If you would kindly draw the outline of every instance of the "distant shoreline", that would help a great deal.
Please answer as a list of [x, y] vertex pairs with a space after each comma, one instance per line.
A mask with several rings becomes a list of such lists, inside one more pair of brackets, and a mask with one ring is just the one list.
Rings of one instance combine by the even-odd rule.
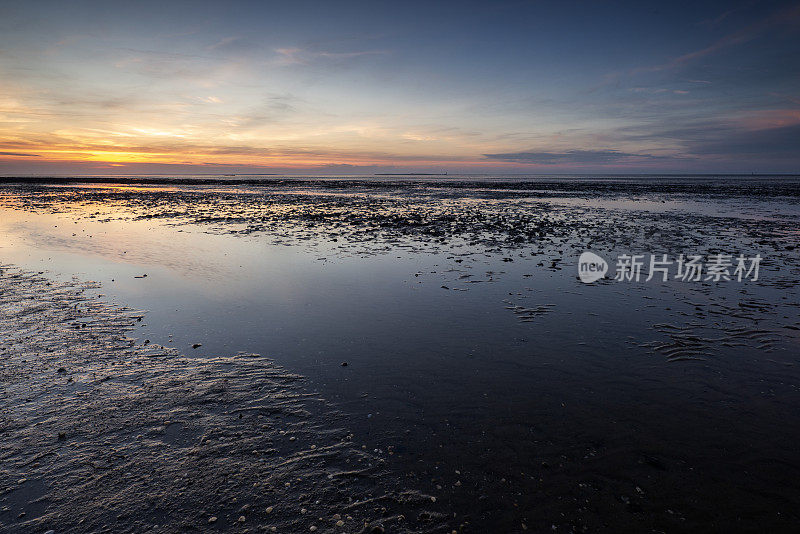
[[659, 193], [689, 195], [721, 195], [740, 198], [777, 197], [800, 198], [800, 175], [580, 175], [576, 176], [554, 175], [455, 175], [422, 177], [406, 175], [382, 176], [289, 176], [285, 175], [226, 177], [220, 175], [198, 176], [138, 176], [42, 176], [0, 177], [0, 187], [11, 188], [59, 186], [80, 188], [93, 186], [148, 187], [226, 187], [235, 193], [235, 187], [287, 191], [304, 188], [347, 191], [404, 191], [408, 193], [431, 189], [443, 191], [491, 191], [496, 198], [524, 195], [540, 198], [557, 196], [640, 195]]
[[[730, 174], [723, 173], [673, 174], [472, 174], [398, 173], [376, 173], [367, 175], [334, 175], [238, 174], [153, 174], [131, 175], [12, 175], [0, 176], [0, 185], [11, 184], [100, 184], [197, 185], [268, 185], [292, 183], [321, 183], [396, 184], [409, 183], [454, 185], [459, 183], [486, 184], [512, 184], [539, 183], [600, 182], [640, 180], [645, 181], [663, 180], [673, 182], [721, 179], [742, 180], [786, 179], [800, 179], [800, 173]], [[416, 178], [416, 180], [402, 180], [402, 178]], [[423, 177], [433, 177], [429, 181]], [[400, 179], [393, 181], [392, 176]]]

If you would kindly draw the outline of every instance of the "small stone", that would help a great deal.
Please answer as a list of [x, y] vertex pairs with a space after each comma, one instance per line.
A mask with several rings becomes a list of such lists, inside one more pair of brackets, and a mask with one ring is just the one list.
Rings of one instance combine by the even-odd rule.
[[191, 348], [196, 349], [202, 346], [202, 344], [198, 343], [196, 343], [191, 346], [193, 347]]
[[345, 524], [343, 520], [339, 520], [336, 522], [336, 526], [339, 527], [343, 527]]
[[317, 529], [317, 527], [313, 525], [308, 529], [312, 532], [315, 532]]
[[348, 365], [348, 363], [346, 362], [342, 362], [341, 365], [343, 367], [347, 367]]
[[244, 523], [246, 520], [245, 516], [242, 515], [241, 517], [240, 515], [237, 521], [240, 523]]
[[265, 511], [266, 511], [267, 514], [273, 513], [271, 512], [275, 509], [274, 508], [273, 506], [268, 506]]
[[215, 516], [213, 516], [208, 519], [208, 523], [214, 523], [219, 519]]

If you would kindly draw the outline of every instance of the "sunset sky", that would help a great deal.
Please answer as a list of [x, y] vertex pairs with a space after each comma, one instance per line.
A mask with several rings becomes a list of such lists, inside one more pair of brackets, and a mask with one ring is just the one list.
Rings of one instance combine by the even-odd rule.
[[800, 5], [796, 2], [547, 2], [543, 1], [469, 2], [161, 2], [0, 2], [0, 174], [217, 173], [326, 173], [359, 174], [377, 172], [568, 173], [583, 172], [800, 172]]

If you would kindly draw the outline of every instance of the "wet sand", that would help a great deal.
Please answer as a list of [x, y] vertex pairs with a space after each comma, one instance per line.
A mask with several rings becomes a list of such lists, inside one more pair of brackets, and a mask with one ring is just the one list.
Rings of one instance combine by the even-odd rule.
[[218, 530], [297, 532], [384, 532], [442, 531], [443, 518], [431, 496], [403, 488], [387, 466], [388, 451], [366, 450], [341, 425], [344, 417], [307, 388], [301, 377], [256, 354], [193, 359], [153, 343], [138, 343], [128, 336], [145, 314], [111, 305], [86, 293], [92, 285], [79, 282], [53, 282], [39, 275], [5, 266], [0, 279], [0, 341], [2, 393], [0, 468], [0, 525], [13, 532], [174, 532]]
[[[248, 418], [220, 421], [197, 407], [234, 411], [234, 404], [263, 403], [264, 438], [278, 442], [275, 422], [268, 414], [282, 386], [308, 428], [302, 441], [308, 449], [320, 436], [337, 436], [331, 462], [386, 462], [374, 478], [331, 488], [324, 468], [309, 465], [299, 477], [320, 482], [303, 491], [306, 505], [333, 491], [332, 504], [308, 517], [332, 517], [344, 503], [368, 501], [365, 486], [381, 482], [375, 496], [394, 495], [386, 511], [365, 508], [343, 531], [361, 532], [365, 525], [404, 514], [409, 531], [710, 531], [789, 530], [798, 520], [800, 460], [795, 444], [800, 437], [798, 352], [800, 328], [798, 203], [800, 190], [797, 180], [743, 180], [724, 187], [712, 180], [666, 181], [412, 182], [280, 180], [187, 184], [180, 181], [81, 185], [73, 183], [5, 185], [0, 200], [3, 211], [60, 223], [57, 230], [26, 226], [22, 218], [11, 230], [43, 249], [62, 249], [136, 265], [148, 262], [205, 273], [231, 267], [221, 255], [111, 248], [100, 242], [102, 227], [152, 225], [154, 241], [183, 234], [240, 240], [249, 247], [286, 247], [304, 252], [296, 261], [321, 265], [299, 279], [302, 284], [323, 277], [314, 292], [351, 279], [352, 317], [365, 325], [337, 337], [311, 307], [300, 313], [315, 342], [292, 341], [289, 321], [247, 347], [249, 312], [235, 316], [241, 332], [228, 334], [231, 351], [260, 348], [282, 363], [244, 356], [221, 358], [211, 335], [190, 359], [187, 344], [149, 361], [154, 384], [175, 383], [178, 389], [150, 401], [166, 421], [178, 420], [170, 411], [191, 410], [195, 418], [236, 433]], [[589, 248], [609, 258], [621, 253], [760, 253], [764, 258], [760, 281], [750, 284], [582, 284], [575, 279], [577, 255]], [[256, 509], [302, 499], [292, 491], [272, 497], [250, 487], [282, 463], [266, 461], [261, 472], [238, 463], [243, 451], [219, 449], [217, 463], [232, 455], [245, 483], [234, 482], [223, 468], [198, 481], [189, 476], [179, 491], [192, 495], [188, 485], [226, 487], [225, 499], [252, 500]], [[239, 383], [231, 400], [180, 403], [178, 391], [200, 387], [202, 371]], [[199, 525], [212, 513], [228, 528], [240, 515], [234, 504], [220, 512], [201, 498], [203, 516], [188, 499], [161, 507]], [[388, 293], [388, 303], [372, 309], [368, 299], [381, 288], [369, 284], [393, 262], [403, 273], [401, 282], [414, 292]], [[137, 420], [133, 413], [128, 423], [119, 422], [119, 436], [173, 435], [164, 421]], [[296, 511], [277, 524], [257, 515], [236, 527], [331, 528], [330, 523], [308, 521]], [[134, 323], [122, 370], [166, 337], [147, 344]], [[44, 388], [63, 364], [53, 361], [24, 387]], [[309, 409], [300, 370], [324, 395]], [[194, 448], [205, 434], [185, 421], [180, 428]], [[307, 360], [290, 355], [293, 346], [332, 353]], [[249, 390], [259, 369], [268, 377], [267, 395]], [[391, 306], [399, 308], [388, 326], [373, 322]], [[120, 438], [128, 456], [144, 455], [137, 445]], [[171, 319], [154, 304], [150, 314], [157, 322]], [[10, 323], [9, 336], [22, 338], [25, 331]], [[174, 521], [148, 517], [149, 524], [178, 525]], [[151, 485], [144, 493], [157, 500], [164, 495]], [[154, 470], [162, 460], [156, 455], [143, 462]], [[68, 421], [83, 405], [64, 409]], [[41, 518], [60, 508], [41, 506]], [[203, 269], [205, 255], [218, 263]], [[110, 387], [104, 402], [117, 402]], [[393, 274], [379, 279], [391, 286]], [[98, 514], [88, 503], [85, 515]]]

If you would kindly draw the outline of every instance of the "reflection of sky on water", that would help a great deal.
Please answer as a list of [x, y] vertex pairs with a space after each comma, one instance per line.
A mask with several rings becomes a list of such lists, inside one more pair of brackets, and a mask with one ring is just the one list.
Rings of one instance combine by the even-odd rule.
[[74, 264], [87, 263], [87, 268], [97, 259], [128, 264], [159, 265], [184, 275], [202, 273], [211, 278], [218, 276], [234, 276], [234, 272], [226, 272], [225, 267], [210, 253], [213, 239], [200, 233], [166, 230], [163, 225], [128, 221], [88, 222], [85, 218], [77, 225], [69, 218], [57, 215], [39, 214], [12, 211], [3, 214], [2, 229], [3, 254], [11, 254], [35, 251], [52, 251], [58, 254], [72, 256]]
[[720, 217], [729, 217], [760, 220], [776, 220], [796, 218], [800, 218], [800, 204], [780, 201], [775, 199], [764, 200], [754, 199], [741, 200], [737, 199], [708, 199], [701, 201], [687, 199], [673, 200], [655, 200], [648, 198], [606, 198], [602, 199], [592, 198], [555, 197], [531, 201], [563, 206], [601, 208], [599, 209], [656, 212], [672, 212], [690, 215], [696, 214]]
[[[572, 275], [532, 269], [532, 265], [505, 263], [498, 269], [497, 257], [457, 263], [446, 255], [418, 254], [399, 251], [370, 257], [337, 257], [328, 244], [320, 243], [313, 247], [271, 245], [258, 236], [209, 235], [193, 227], [174, 228], [152, 221], [98, 222], [82, 219], [76, 225], [64, 216], [9, 212], [2, 218], [2, 261], [67, 276], [75, 275], [103, 282], [102, 292], [139, 308], [149, 309], [147, 333], [156, 340], [165, 341], [170, 333], [185, 346], [200, 341], [205, 352], [249, 350], [324, 364], [361, 358], [378, 367], [401, 358], [405, 364], [424, 364], [433, 354], [450, 355], [484, 350], [494, 354], [497, 342], [518, 347], [527, 342], [513, 341], [530, 337], [530, 328], [522, 328], [502, 302], [512, 293], [523, 292], [522, 304], [559, 301], [559, 307], [571, 298], [556, 288]], [[538, 323], [543, 332], [564, 344], [574, 337], [574, 332], [560, 327], [545, 315]], [[466, 272], [476, 280], [486, 280], [488, 271], [493, 269], [492, 282], [467, 283], [457, 277]], [[443, 290], [442, 285], [469, 291]], [[530, 270], [536, 277], [523, 278]], [[147, 273], [147, 279], [132, 278]], [[378, 355], [393, 354], [389, 360]]]
[[[285, 363], [304, 362], [298, 370], [310, 375], [341, 360], [362, 359], [367, 365], [401, 378], [386, 365], [397, 360], [450, 374], [458, 370], [436, 367], [430, 354], [455, 355], [479, 352], [517, 365], [530, 363], [531, 352], [541, 352], [548, 361], [557, 353], [595, 355], [598, 343], [620, 352], [628, 350], [608, 329], [627, 329], [640, 340], [664, 314], [641, 296], [676, 305], [660, 285], [595, 287], [575, 283], [572, 258], [567, 255], [564, 270], [552, 271], [535, 265], [522, 254], [516, 263], [499, 262], [502, 255], [478, 256], [458, 262], [446, 253], [411, 253], [400, 249], [369, 257], [349, 257], [338, 254], [335, 243], [323, 241], [287, 246], [272, 244], [261, 235], [210, 234], [195, 226], [169, 226], [168, 221], [105, 220], [95, 204], [65, 216], [5, 210], [0, 225], [2, 261], [66, 276], [74, 275], [103, 282], [102, 292], [134, 307], [151, 310], [142, 334], [165, 343], [171, 333], [179, 348], [203, 342], [202, 353], [252, 351], [273, 355]], [[523, 326], [504, 307], [507, 299], [524, 306], [555, 304], [554, 310]], [[599, 292], [607, 296], [601, 300], [591, 296]]]

